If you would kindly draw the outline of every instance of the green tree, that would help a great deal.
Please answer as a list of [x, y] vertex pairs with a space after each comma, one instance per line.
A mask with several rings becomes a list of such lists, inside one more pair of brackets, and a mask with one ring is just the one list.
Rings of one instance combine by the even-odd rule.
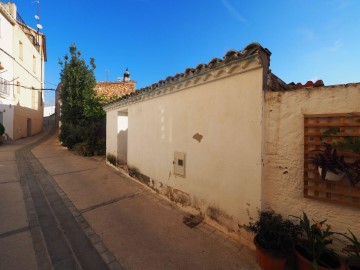
[[61, 104], [61, 114], [60, 118], [61, 122], [60, 133], [59, 138], [63, 145], [73, 150], [76, 145], [82, 144], [86, 149], [85, 154], [91, 154], [96, 150], [102, 151], [104, 147], [105, 113], [101, 107], [100, 100], [96, 95], [94, 89], [96, 84], [96, 80], [94, 75], [95, 63], [94, 58], [90, 58], [90, 66], [86, 64], [85, 60], [81, 57], [81, 53], [77, 49], [75, 44], [72, 44], [69, 49], [70, 59], [68, 55], [64, 55], [64, 60], [59, 62], [62, 68], [60, 75], [62, 85], [60, 94]]

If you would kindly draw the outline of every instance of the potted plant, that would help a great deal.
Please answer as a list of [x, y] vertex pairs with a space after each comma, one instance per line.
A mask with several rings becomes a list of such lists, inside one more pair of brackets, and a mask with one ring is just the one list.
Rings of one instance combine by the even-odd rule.
[[[300, 220], [299, 224], [302, 229], [302, 234], [295, 245], [295, 253], [297, 261], [298, 269], [301, 270], [313, 269], [317, 270], [334, 269], [342, 269], [342, 265], [339, 257], [333, 250], [328, 247], [332, 243], [332, 239], [330, 237], [335, 233], [330, 230], [330, 225], [326, 224], [326, 219], [320, 222], [316, 222], [314, 221], [312, 225], [309, 219], [303, 211], [303, 217], [292, 216]], [[325, 223], [326, 230], [323, 228]]]
[[293, 254], [293, 245], [294, 241], [300, 233], [301, 229], [299, 225], [295, 225], [291, 220], [285, 219], [279, 214], [277, 214], [273, 211], [263, 211], [259, 213], [259, 219], [254, 223], [250, 222], [246, 227], [256, 234], [254, 241], [256, 249], [256, 254], [258, 263], [262, 269], [266, 270], [277, 269], [284, 269], [286, 262]]
[[310, 159], [314, 165], [315, 165], [319, 168], [319, 172], [322, 180], [328, 179], [326, 180], [336, 181], [342, 179], [345, 175], [347, 165], [344, 160], [344, 155], [339, 156], [337, 153], [337, 149], [332, 147], [332, 145], [328, 143], [324, 143], [325, 150], [314, 150], [314, 152], [317, 152], [315, 157], [311, 157]]
[[349, 230], [351, 237], [347, 236], [346, 234], [338, 233], [339, 234], [346, 238], [350, 243], [350, 244], [345, 247], [344, 251], [349, 254], [349, 255], [346, 260], [348, 270], [360, 270], [360, 243], [356, 236]]
[[349, 145], [354, 145], [355, 148], [358, 145], [354, 144], [345, 144], [344, 142], [340, 142], [334, 144], [324, 143], [325, 149], [321, 150], [314, 150], [314, 152], [317, 152], [315, 157], [311, 157], [310, 161], [319, 168], [319, 173], [322, 180], [327, 180], [336, 181], [340, 180], [345, 176], [353, 187], [360, 181], [360, 156], [356, 158], [351, 161], [346, 161], [343, 155], [338, 155], [337, 148], [348, 149]]
[[0, 145], [3, 143], [4, 139], [5, 128], [4, 127], [2, 123], [0, 123]]
[[[322, 179], [333, 180], [339, 180], [346, 176], [352, 186], [355, 186], [360, 180], [360, 137], [356, 136], [342, 136], [342, 134], [338, 134], [341, 130], [337, 127], [331, 127], [323, 132], [323, 136], [321, 136], [321, 140], [328, 138], [336, 140], [332, 144], [324, 143], [325, 150], [313, 150], [317, 152], [316, 158], [310, 158], [313, 164], [317, 166]], [[340, 156], [336, 153], [339, 149], [343, 154], [348, 153], [346, 158], [342, 155]], [[360, 118], [356, 121], [360, 123]], [[333, 139], [335, 135], [336, 139]]]
[[345, 172], [346, 176], [352, 185], [355, 186], [359, 181], [360, 183], [360, 139], [359, 137], [355, 137], [349, 136], [338, 142], [334, 144], [334, 148], [335, 147], [340, 150], [346, 152], [351, 152], [357, 156], [353, 158], [352, 162], [345, 162], [347, 166], [346, 165]]

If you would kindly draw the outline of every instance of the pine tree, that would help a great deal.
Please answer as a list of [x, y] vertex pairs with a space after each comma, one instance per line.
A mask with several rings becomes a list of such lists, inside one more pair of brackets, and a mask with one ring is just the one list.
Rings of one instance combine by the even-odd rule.
[[60, 95], [61, 103], [61, 114], [60, 118], [61, 122], [60, 133], [59, 138], [63, 145], [72, 150], [78, 144], [84, 144], [88, 150], [86, 154], [90, 154], [97, 149], [101, 144], [104, 148], [104, 144], [98, 141], [103, 141], [104, 136], [105, 118], [105, 113], [102, 108], [94, 90], [96, 84], [96, 80], [94, 75], [95, 63], [93, 58], [90, 59], [90, 66], [88, 66], [83, 58], [81, 58], [81, 53], [77, 49], [75, 44], [70, 45], [70, 60], [67, 54], [64, 57], [64, 61], [59, 62], [62, 68], [60, 75], [62, 86]]

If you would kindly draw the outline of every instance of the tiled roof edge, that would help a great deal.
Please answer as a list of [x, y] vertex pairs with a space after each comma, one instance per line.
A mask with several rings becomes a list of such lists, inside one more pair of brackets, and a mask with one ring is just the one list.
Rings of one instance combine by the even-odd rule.
[[325, 86], [323, 81], [322, 80], [318, 80], [315, 82], [309, 80], [304, 84], [303, 84], [299, 82], [295, 84], [294, 82], [289, 83], [288, 85], [290, 90], [295, 90], [303, 88], [310, 88], [321, 87]]
[[226, 53], [222, 59], [218, 58], [214, 58], [207, 64], [202, 63], [196, 66], [196, 68], [186, 68], [184, 73], [178, 73], [173, 76], [169, 76], [164, 80], [159, 80], [158, 82], [146, 87], [140, 89], [127, 95], [121, 97], [115, 100], [104, 105], [104, 108], [111, 106], [120, 101], [133, 98], [137, 96], [156, 91], [157, 90], [166, 86], [169, 86], [176, 83], [181, 82], [193, 77], [201, 75], [209, 71], [212, 71], [223, 67], [231, 63], [242, 61], [254, 56], [258, 55], [260, 51], [264, 52], [270, 57], [271, 53], [268, 49], [264, 48], [258, 43], [253, 42], [246, 46], [242, 51], [230, 50]]
[[120, 83], [124, 84], [137, 83], [136, 81], [132, 80], [130, 81], [125, 81], [127, 82], [121, 81], [97, 81], [96, 84], [120, 84]]
[[45, 34], [40, 32], [39, 31], [34, 29], [28, 25], [25, 24], [17, 20], [16, 21], [18, 25], [19, 23], [19, 25], [24, 27], [31, 31], [35, 34], [41, 36], [45, 36]]
[[316, 82], [310, 81], [308, 81], [304, 84], [300, 83], [300, 82], [295, 84], [294, 82], [288, 83], [290, 84], [285, 84], [285, 87], [271, 88], [269, 86], [269, 90], [273, 92], [290, 91], [294, 91], [308, 89], [308, 90], [325, 89], [340, 87], [345, 87], [345, 88], [353, 86], [360, 86], [360, 82], [352, 83], [341, 84], [325, 85], [322, 80], [317, 80]]

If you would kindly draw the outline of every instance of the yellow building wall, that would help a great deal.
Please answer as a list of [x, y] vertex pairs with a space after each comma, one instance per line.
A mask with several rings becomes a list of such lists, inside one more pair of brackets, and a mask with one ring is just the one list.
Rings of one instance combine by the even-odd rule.
[[24, 107], [19, 106], [15, 106], [14, 111], [14, 127], [13, 140], [15, 140], [29, 136], [35, 135], [41, 131], [43, 126], [43, 115], [41, 110], [36, 110]]
[[[44, 91], [40, 90], [44, 88], [44, 56], [42, 50], [43, 43], [42, 34], [38, 34], [34, 29], [33, 33], [39, 44], [39, 52], [34, 45], [34, 41], [29, 39], [29, 38], [24, 31], [31, 32], [26, 26], [22, 26], [21, 23], [17, 23], [13, 28], [12, 52], [13, 60], [13, 69], [14, 87], [12, 88], [14, 97], [13, 105], [14, 109], [13, 122], [13, 132], [12, 139], [14, 140], [39, 133], [42, 129], [43, 117], [43, 99]], [[14, 17], [16, 13], [16, 7], [14, 3], [9, 3], [13, 13]], [[28, 130], [27, 119], [31, 119], [31, 129]]]

